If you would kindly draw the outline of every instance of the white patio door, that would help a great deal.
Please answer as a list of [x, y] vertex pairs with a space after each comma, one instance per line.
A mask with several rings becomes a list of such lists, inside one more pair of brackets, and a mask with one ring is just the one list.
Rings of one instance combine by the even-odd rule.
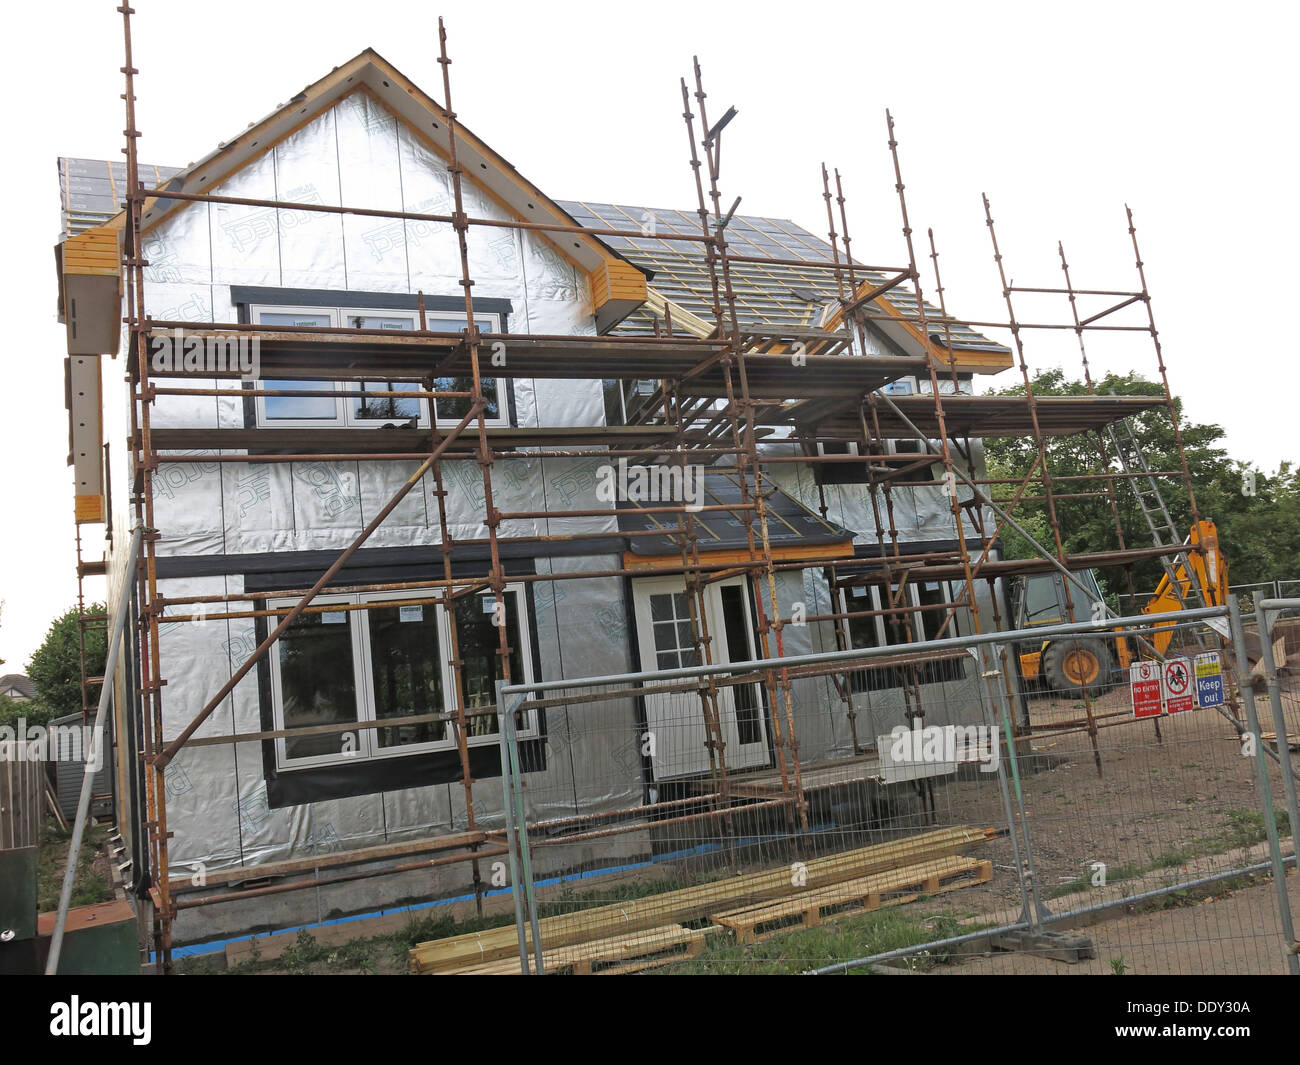
[[[688, 597], [681, 577], [638, 580], [634, 585], [634, 602], [642, 670], [672, 669], [700, 664], [693, 637]], [[658, 780], [709, 772], [710, 764], [703, 704], [696, 692], [645, 695], [646, 723], [655, 740], [652, 761], [654, 777]], [[760, 685], [756, 684], [720, 688], [718, 702], [725, 748], [724, 755], [728, 770], [767, 764], [768, 754]], [[745, 661], [758, 657], [754, 654], [753, 627], [743, 579], [710, 584], [705, 590], [706, 617], [714, 663]]]

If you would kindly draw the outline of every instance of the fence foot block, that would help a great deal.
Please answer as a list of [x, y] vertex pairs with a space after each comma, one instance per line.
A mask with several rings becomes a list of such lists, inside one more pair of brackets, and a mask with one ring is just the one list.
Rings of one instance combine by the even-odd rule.
[[1003, 933], [991, 939], [992, 949], [1022, 953], [1031, 953], [1038, 956], [1066, 962], [1071, 964], [1097, 957], [1091, 938], [1084, 935], [1041, 930], [1037, 931], [1026, 930]]

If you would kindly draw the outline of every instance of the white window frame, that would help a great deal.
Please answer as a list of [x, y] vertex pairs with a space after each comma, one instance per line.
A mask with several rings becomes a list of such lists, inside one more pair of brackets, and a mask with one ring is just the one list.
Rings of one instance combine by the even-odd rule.
[[[366, 760], [385, 759], [456, 748], [453, 722], [447, 721], [444, 728], [445, 738], [439, 741], [429, 741], [386, 748], [379, 746], [378, 729], [366, 729]], [[367, 721], [378, 722], [373, 673], [374, 662], [370, 626], [370, 610], [358, 611], [366, 623], [361, 627], [362, 661], [365, 667], [364, 682], [365, 686]], [[439, 668], [441, 672], [444, 706], [437, 712], [446, 713], [453, 711], [455, 706], [447, 706], [449, 694], [454, 701], [455, 688], [448, 688], [449, 670], [448, 661], [449, 634], [442, 609], [438, 604], [426, 602], [420, 605], [435, 611], [439, 644]], [[408, 599], [428, 598], [429, 592], [414, 591], [406, 593], [360, 593], [352, 597], [357, 603], [392, 602]]]
[[[383, 761], [399, 757], [458, 749], [452, 720], [447, 722], [445, 739], [380, 748], [376, 729], [358, 727], [355, 751], [289, 759], [286, 752], [286, 736], [275, 739], [276, 770], [288, 772], [341, 763]], [[373, 675], [373, 657], [368, 609], [345, 612], [352, 622], [350, 628], [358, 726], [377, 722]], [[526, 584], [519, 582], [507, 583], [503, 592], [517, 596], [519, 645], [516, 657], [524, 676], [511, 679], [515, 683], [531, 683], [534, 679], [534, 663]], [[443, 605], [425, 602], [425, 606], [436, 612], [445, 714], [454, 712], [456, 680], [449, 658], [451, 615]], [[414, 590], [407, 592], [333, 594], [318, 596], [313, 602], [320, 605], [383, 602], [429, 599], [428, 591]], [[278, 647], [270, 657], [273, 728], [278, 731], [286, 731]], [[523, 726], [516, 732], [521, 740], [539, 736], [537, 712], [525, 710]], [[467, 736], [468, 746], [498, 745], [500, 741], [496, 731], [484, 736]], [[267, 598], [268, 609], [291, 607], [299, 598]], [[333, 734], [342, 737], [346, 732]]]
[[[502, 589], [505, 594], [515, 593], [519, 608], [518, 625], [520, 646], [515, 648], [523, 676], [511, 679], [512, 684], [531, 683], [535, 680], [532, 647], [532, 640], [526, 584], [519, 582], [507, 582]], [[524, 724], [515, 731], [519, 739], [529, 739], [537, 737], [539, 733], [536, 710], [524, 711]], [[440, 639], [444, 641], [444, 647], [450, 647], [451, 620], [449, 611], [441, 605], [436, 605], [441, 617]], [[498, 734], [494, 732], [484, 736], [467, 736], [468, 746], [496, 744], [501, 743]], [[455, 673], [449, 662], [444, 664], [444, 692], [455, 692]], [[438, 749], [454, 749], [456, 745], [453, 738]], [[475, 599], [495, 597], [475, 592]], [[505, 606], [509, 610], [509, 599]]]
[[[635, 380], [620, 378], [614, 380], [618, 387], [619, 405], [619, 420], [615, 422], [610, 422], [608, 410], [604, 410], [605, 426], [622, 426], [627, 424], [627, 388], [630, 384], [634, 388], [636, 384]], [[605, 379], [602, 379], [602, 405], [604, 408], [605, 392]]]
[[[619, 415], [621, 420], [617, 422], [609, 422], [608, 410], [604, 412], [606, 426], [622, 426], [629, 425], [629, 401], [638, 399], [638, 386], [647, 383], [653, 386], [650, 396], [662, 386], [662, 379], [644, 378], [621, 378], [616, 380], [619, 387]], [[604, 399], [604, 388], [606, 379], [601, 379], [603, 401]], [[716, 406], [716, 402], [709, 406]]]
[[[881, 394], [890, 396], [903, 395], [909, 395], [913, 396], [921, 394], [918, 385], [918, 377], [914, 376], [903, 376], [880, 387]], [[894, 392], [888, 391], [892, 386], [907, 384], [910, 390], [906, 393]]]
[[[899, 614], [890, 616], [878, 615], [864, 620], [871, 622], [876, 633], [879, 646], [900, 646], [890, 643], [887, 638], [886, 626], [896, 617], [901, 623], [905, 615]], [[907, 603], [912, 609], [906, 613], [911, 616], [912, 634], [914, 641], [920, 625], [919, 597], [914, 585], [910, 583], [906, 586]], [[864, 587], [868, 594], [867, 598], [870, 604], [867, 609], [877, 611], [884, 609], [884, 598], [881, 594], [881, 586], [873, 584]], [[861, 600], [861, 596], [849, 596], [845, 588], [841, 587], [839, 593], [841, 614], [850, 612], [850, 600]], [[843, 634], [846, 646], [856, 650], [861, 648], [853, 647], [850, 641], [849, 619], [844, 618]]]
[[[921, 609], [920, 593], [922, 588], [937, 586], [941, 599], [946, 602], [955, 602], [961, 597], [960, 582], [948, 580], [926, 580], [922, 579], [910, 584], [914, 594], [914, 601], [917, 605], [918, 631], [923, 632], [926, 614], [941, 621], [946, 615], [933, 610]], [[966, 635], [966, 619], [969, 615], [969, 603], [965, 607], [957, 609], [943, 638]]]
[[[953, 389], [953, 383], [950, 375], [938, 376], [940, 394], [945, 396], [960, 395], [973, 395], [972, 378], [959, 374], [956, 393]], [[919, 390], [917, 394], [924, 395], [934, 395], [929, 378], [918, 378]]]
[[[287, 754], [287, 737], [275, 738], [276, 766], [282, 769], [302, 769], [365, 758], [369, 747], [369, 739], [367, 730], [357, 729], [357, 746], [354, 752], [339, 751], [333, 754], [289, 758]], [[363, 688], [365, 681], [358, 632], [358, 625], [352, 616], [360, 612], [350, 611], [343, 615], [352, 622], [349, 626], [351, 641], [354, 677], [353, 687], [357, 697], [356, 718], [358, 725], [364, 720], [364, 708], [368, 701]], [[280, 663], [279, 644], [269, 657], [274, 730], [286, 731], [283, 701], [283, 687]], [[354, 602], [356, 597], [347, 595], [319, 595], [312, 602], [318, 606]], [[290, 607], [296, 604], [298, 598], [279, 599], [267, 598], [267, 609]], [[330, 733], [341, 741], [346, 732]]]
[[[330, 316], [330, 328], [339, 328], [346, 319], [352, 317], [400, 318], [410, 322], [413, 330], [418, 328], [419, 316], [417, 311], [402, 309], [369, 308], [353, 306], [309, 306], [266, 304], [249, 305], [249, 316], [253, 324], [260, 324], [261, 314], [305, 314]], [[385, 419], [356, 419], [352, 412], [356, 397], [335, 395], [335, 416], [331, 418], [268, 418], [266, 414], [266, 396], [256, 396], [256, 427], [264, 429], [297, 428], [340, 428], [371, 429], [382, 428]], [[487, 428], [506, 428], [510, 426], [508, 387], [507, 380], [485, 372], [485, 377], [493, 377], [497, 384], [497, 398], [500, 414], [495, 417], [484, 416]], [[435, 400], [420, 399], [417, 427], [429, 428]], [[463, 322], [463, 316], [450, 312], [427, 312], [425, 316], [426, 322]], [[475, 312], [475, 318], [490, 321], [490, 332], [501, 332], [501, 317], [498, 312]], [[356, 391], [358, 382], [336, 382], [331, 383], [335, 392]], [[455, 424], [455, 419], [441, 418], [438, 423], [443, 428]], [[263, 381], [253, 381], [253, 387], [263, 388]], [[287, 381], [293, 378], [276, 378]]]
[[[344, 326], [350, 317], [399, 318], [409, 322], [413, 331], [418, 329], [419, 318], [418, 312], [402, 309], [385, 309], [348, 306], [337, 308], [339, 326]], [[365, 429], [381, 428], [384, 423], [394, 419], [357, 419], [352, 411], [357, 397], [342, 397], [341, 411], [343, 427]], [[417, 428], [430, 428], [430, 401], [421, 398], [418, 402], [418, 415]], [[360, 382], [356, 381], [337, 382], [336, 387], [341, 391], [358, 391]], [[426, 314], [426, 320], [437, 318], [443, 321], [443, 315]], [[389, 330], [396, 334], [405, 330]], [[417, 391], [423, 391], [423, 386], [417, 386]], [[455, 320], [449, 316], [446, 320]]]
[[[933, 459], [936, 455], [926, 447], [922, 446], [920, 441], [914, 437], [907, 437], [903, 438], [893, 438], [886, 440], [886, 454], [913, 457], [920, 459], [928, 456]], [[918, 445], [918, 449], [914, 451], [909, 450], [899, 451], [897, 446], [900, 442], [904, 442]]]
[[[953, 580], [921, 580], [917, 582], [909, 582], [906, 587], [907, 600], [906, 605], [912, 608], [904, 614], [887, 616], [881, 615], [866, 619], [873, 624], [880, 646], [902, 647], [906, 645], [889, 644], [886, 627], [894, 617], [901, 622], [905, 616], [910, 618], [912, 638], [913, 642], [925, 639], [925, 617], [928, 612], [933, 617], [943, 617], [938, 612], [922, 609], [920, 595], [920, 585], [938, 585], [943, 601], [952, 602], [957, 598]], [[966, 628], [964, 617], [970, 617], [969, 607], [965, 607], [965, 614], [959, 609], [944, 637], [961, 636]], [[867, 609], [882, 611], [885, 598], [880, 585], [871, 585], [866, 588], [870, 605]], [[863, 597], [850, 597], [844, 587], [838, 588], [840, 613], [847, 613], [852, 609], [861, 609], [848, 604]], [[848, 618], [843, 618], [841, 631], [847, 648], [858, 650], [852, 645]]]
[[[276, 429], [281, 428], [334, 427], [344, 426], [344, 409], [342, 398], [334, 395], [335, 415], [331, 418], [268, 418], [266, 414], [266, 396], [256, 396], [256, 419], [258, 428]], [[336, 308], [289, 305], [256, 305], [249, 308], [250, 321], [255, 325], [261, 325], [260, 313], [324, 315], [330, 318], [328, 328], [337, 328], [339, 320]], [[261, 378], [252, 383], [257, 389], [266, 387]], [[337, 392], [337, 384], [330, 382], [332, 389]], [[322, 390], [322, 399], [327, 397], [329, 393]], [[291, 381], [295, 379], [277, 378], [275, 380]]]
[[[708, 772], [706, 737], [702, 718], [691, 714], [689, 721], [691, 731], [680, 741], [665, 737], [650, 757], [652, 775], [656, 781], [696, 776]], [[767, 708], [759, 684], [755, 681], [760, 739], [746, 744], [740, 743], [738, 710], [733, 689], [723, 688], [719, 705], [729, 768], [752, 768], [769, 764]], [[644, 667], [657, 669], [657, 653], [653, 636], [652, 596], [667, 594], [688, 594], [683, 577], [637, 578], [633, 583], [633, 636]], [[715, 640], [714, 649], [733, 662], [727, 642], [722, 588], [734, 586], [740, 589], [745, 618], [745, 631], [748, 655], [753, 655], [755, 646], [753, 607], [749, 599], [744, 578], [736, 577], [709, 584], [706, 593], [706, 620]], [[648, 728], [653, 731], [658, 727], [655, 721], [673, 717], [673, 711], [655, 703], [662, 695], [649, 694], [643, 697]]]

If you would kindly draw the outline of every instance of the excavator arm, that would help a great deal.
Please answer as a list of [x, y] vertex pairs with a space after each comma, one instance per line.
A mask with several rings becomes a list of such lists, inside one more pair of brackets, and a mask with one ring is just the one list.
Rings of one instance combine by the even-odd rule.
[[[1180, 611], [1188, 600], [1196, 606], [1198, 598], [1206, 606], [1224, 606], [1228, 596], [1228, 564], [1219, 547], [1216, 527], [1212, 521], [1203, 520], [1193, 525], [1186, 543], [1190, 550], [1173, 565], [1174, 582], [1166, 573], [1143, 610], [1143, 614], [1159, 614]], [[1149, 641], [1160, 655], [1164, 655], [1172, 639], [1173, 623], [1164, 623], [1151, 634]], [[1117, 642], [1120, 665], [1125, 668], [1133, 661], [1134, 655], [1129, 641], [1121, 637]]]

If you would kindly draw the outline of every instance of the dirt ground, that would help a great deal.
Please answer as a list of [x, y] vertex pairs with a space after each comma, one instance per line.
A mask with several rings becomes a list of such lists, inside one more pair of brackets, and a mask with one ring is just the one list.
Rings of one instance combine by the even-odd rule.
[[[1244, 756], [1235, 728], [1212, 708], [1161, 719], [1159, 738], [1152, 724], [1131, 721], [1127, 688], [1117, 688], [1094, 701], [1102, 773], [1097, 770], [1092, 743], [1086, 733], [1052, 734], [1041, 726], [1082, 716], [1083, 705], [1041, 697], [1030, 701], [1033, 752], [1021, 781], [1040, 898], [1057, 914], [1266, 860], [1264, 817], [1254, 759]], [[1075, 965], [1020, 955], [971, 960], [960, 971], [1017, 972], [1112, 972], [1112, 963], [1127, 972], [1279, 972], [1282, 963], [1276, 901], [1272, 884], [1264, 882], [1207, 899], [1179, 894], [1154, 913], [1133, 912], [1087, 929], [1098, 945], [1099, 959]], [[1022, 905], [1011, 843], [1003, 838], [980, 851], [995, 862], [994, 882], [948, 896], [963, 913], [1015, 920]], [[939, 824], [1007, 824], [995, 777], [953, 782], [935, 795]], [[1292, 853], [1279, 768], [1270, 760], [1270, 790], [1285, 853]], [[1283, 685], [1289, 732], [1300, 733], [1300, 679]], [[1262, 732], [1272, 732], [1272, 713], [1262, 693], [1256, 701]], [[1300, 887], [1289, 877], [1292, 906], [1300, 914]], [[1097, 886], [1101, 869], [1104, 862], [1105, 888]]]
[[[1057, 975], [1155, 975], [1190, 974], [1213, 975], [1276, 974], [1286, 972], [1273, 883], [1263, 882], [1193, 903], [1101, 922], [1078, 930], [1092, 940], [1097, 957], [1072, 964], [1030, 953], [997, 953], [961, 959], [952, 965], [935, 967], [931, 973], [958, 975], [1004, 974]], [[1287, 877], [1292, 910], [1300, 913], [1300, 888], [1294, 875]]]

